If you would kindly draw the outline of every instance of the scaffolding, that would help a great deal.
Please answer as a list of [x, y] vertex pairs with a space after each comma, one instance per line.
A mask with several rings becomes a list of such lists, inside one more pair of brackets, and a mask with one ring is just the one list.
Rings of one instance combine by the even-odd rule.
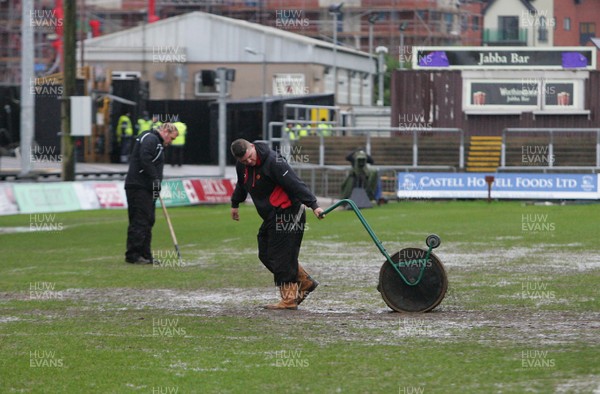
[[0, 43], [4, 44], [0, 46], [0, 85], [18, 85], [16, 81], [20, 81], [21, 75], [20, 71], [21, 51], [21, 0], [15, 0], [17, 1], [0, 2]]

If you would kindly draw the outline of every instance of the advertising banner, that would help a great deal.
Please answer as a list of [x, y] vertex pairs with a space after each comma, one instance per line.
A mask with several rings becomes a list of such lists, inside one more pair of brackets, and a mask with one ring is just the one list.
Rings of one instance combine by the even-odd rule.
[[[54, 212], [101, 209], [122, 209], [127, 208], [127, 200], [123, 181], [79, 181], [75, 182], [19, 183], [5, 183], [0, 185], [0, 215]], [[208, 178], [202, 179], [164, 180], [161, 189], [161, 196], [166, 206], [182, 206], [200, 204], [212, 204], [229, 203], [234, 188], [231, 180], [227, 179]], [[157, 201], [158, 208], [161, 202]]]
[[75, 182], [72, 184], [80, 204], [80, 209], [84, 210], [100, 209], [100, 205], [96, 191], [94, 188], [94, 185], [88, 182]]
[[410, 173], [398, 173], [398, 198], [487, 198], [488, 187], [484, 177], [493, 175], [494, 179], [491, 190], [491, 197], [497, 199], [600, 199], [598, 182], [598, 174], [542, 174], [520, 173], [453, 173], [414, 172]]
[[103, 182], [101, 183], [95, 183], [93, 186], [97, 196], [99, 204], [101, 208], [125, 208], [127, 207], [125, 191], [124, 190], [124, 182]]
[[18, 207], [16, 201], [13, 191], [12, 185], [4, 184], [6, 185], [0, 185], [0, 215], [6, 215], [15, 214], [19, 213]]
[[[187, 179], [189, 180], [163, 181], [161, 195], [166, 206], [180, 206], [207, 203], [229, 203], [233, 191], [233, 187], [230, 180], [223, 179]], [[157, 207], [161, 203], [157, 201]]]
[[233, 186], [230, 180], [222, 179], [200, 179], [192, 181], [197, 192], [201, 202], [212, 203], [229, 203], [233, 192]]
[[[181, 206], [190, 205], [190, 200], [188, 197], [188, 195], [183, 183], [181, 180], [167, 180], [162, 182], [161, 192], [161, 196], [166, 206]], [[160, 206], [160, 201], [156, 201], [157, 207]]]
[[596, 66], [596, 47], [561, 47], [539, 48], [515, 47], [413, 47], [413, 69], [544, 69], [548, 70], [581, 69], [593, 70]]
[[13, 185], [14, 194], [21, 213], [59, 212], [68, 211], [73, 211], [81, 209], [78, 197], [73, 187], [73, 183], [58, 183], [17, 184]]

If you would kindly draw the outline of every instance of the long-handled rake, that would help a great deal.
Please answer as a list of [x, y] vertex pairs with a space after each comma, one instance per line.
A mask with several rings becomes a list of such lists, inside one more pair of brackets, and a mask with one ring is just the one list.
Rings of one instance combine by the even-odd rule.
[[174, 230], [168, 213], [165, 205], [162, 198], [159, 193], [159, 198], [161, 206], [169, 228], [170, 232], [178, 258], [180, 264], [181, 266], [182, 260], [182, 259], [180, 251]]

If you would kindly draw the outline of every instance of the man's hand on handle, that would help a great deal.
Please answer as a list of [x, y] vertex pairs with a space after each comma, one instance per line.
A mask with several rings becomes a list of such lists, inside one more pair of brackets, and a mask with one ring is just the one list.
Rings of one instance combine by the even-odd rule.
[[313, 211], [316, 217], [320, 220], [324, 218], [324, 216], [322, 215], [324, 211], [321, 207], [317, 208]]

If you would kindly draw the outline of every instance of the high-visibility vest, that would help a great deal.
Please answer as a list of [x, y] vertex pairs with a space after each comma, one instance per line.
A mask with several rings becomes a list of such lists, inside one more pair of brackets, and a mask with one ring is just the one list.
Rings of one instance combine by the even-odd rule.
[[299, 124], [298, 123], [295, 127], [296, 129], [298, 138], [305, 137], [309, 135], [308, 130], [303, 126]]
[[141, 118], [137, 120], [138, 126], [138, 135], [146, 131], [147, 131], [151, 130], [152, 126], [152, 120], [148, 119]]
[[186, 136], [187, 130], [187, 126], [185, 123], [181, 122], [175, 122], [174, 124], [177, 129], [179, 133], [178, 137], [177, 138], [173, 140], [171, 144], [174, 146], [181, 146], [185, 145]]
[[317, 127], [322, 136], [327, 137], [332, 135], [331, 125], [324, 123], [319, 123]]
[[131, 119], [126, 115], [121, 115], [118, 120], [117, 131], [117, 136], [119, 143], [121, 140], [121, 138], [123, 134], [126, 136], [133, 136], [133, 127]]
[[289, 140], [297, 140], [298, 138], [294, 130], [286, 126], [285, 128], [285, 132], [286, 132], [289, 138]]

